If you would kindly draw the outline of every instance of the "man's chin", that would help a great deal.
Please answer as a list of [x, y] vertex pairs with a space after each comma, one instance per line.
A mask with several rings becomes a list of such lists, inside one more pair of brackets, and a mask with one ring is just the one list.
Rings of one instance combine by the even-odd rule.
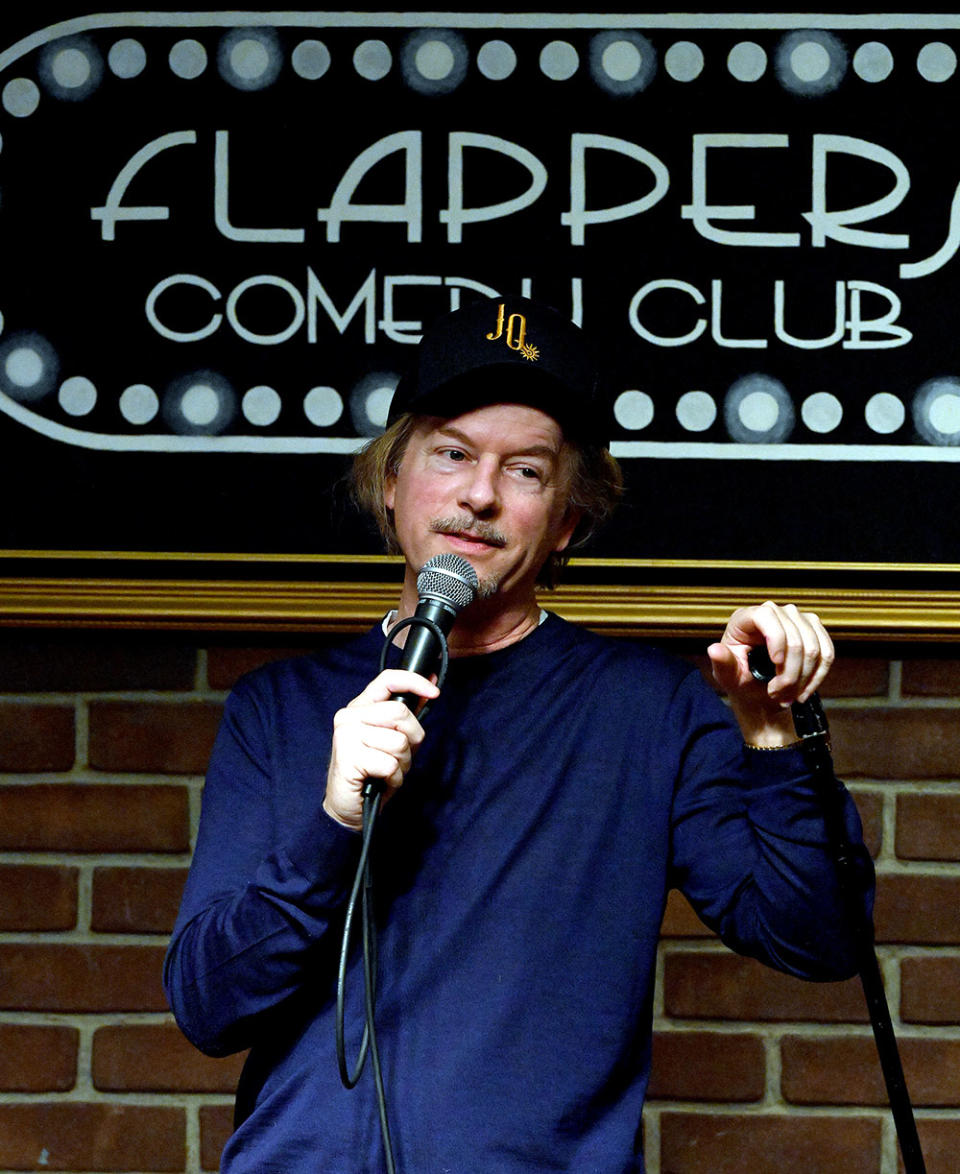
[[491, 598], [498, 592], [500, 585], [500, 578], [495, 576], [484, 576], [479, 578], [479, 585], [475, 597], [476, 601], [486, 600]]

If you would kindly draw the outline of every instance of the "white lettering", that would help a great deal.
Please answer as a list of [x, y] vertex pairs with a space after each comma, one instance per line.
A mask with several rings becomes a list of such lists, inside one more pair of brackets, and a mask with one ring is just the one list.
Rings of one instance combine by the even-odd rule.
[[[269, 275], [259, 275], [244, 280], [230, 294], [227, 304], [227, 319], [237, 334], [246, 341], [263, 345], [275, 345], [286, 341], [293, 336], [304, 322], [306, 312], [303, 296], [290, 282], [280, 277]], [[249, 330], [240, 323], [236, 312], [238, 303], [243, 294], [250, 289], [260, 286], [269, 286], [281, 289], [289, 295], [294, 305], [294, 316], [290, 325], [282, 331], [274, 334], [266, 335], [257, 334]]]
[[130, 183], [146, 163], [167, 149], [180, 145], [191, 145], [197, 143], [196, 131], [189, 130], [165, 134], [153, 140], [134, 154], [123, 167], [112, 184], [104, 206], [91, 208], [91, 218], [101, 221], [101, 240], [115, 240], [115, 226], [117, 221], [125, 220], [136, 221], [169, 220], [170, 210], [168, 206], [120, 206]]
[[[850, 228], [846, 226], [877, 218], [893, 210], [900, 204], [910, 188], [910, 175], [902, 161], [890, 151], [866, 140], [840, 135], [816, 134], [813, 141], [812, 211], [802, 214], [812, 227], [811, 242], [816, 247], [823, 247], [828, 238], [855, 246], [888, 249], [908, 248], [910, 235], [885, 233]], [[827, 164], [830, 153], [844, 153], [876, 162], [888, 168], [895, 177], [894, 187], [885, 197], [854, 208], [830, 212], [826, 207]]]
[[[852, 281], [847, 284], [850, 291], [850, 317], [847, 323], [851, 335], [843, 344], [844, 349], [885, 349], [906, 345], [912, 338], [912, 334], [908, 329], [894, 323], [901, 309], [900, 299], [895, 293], [885, 287], [869, 281]], [[881, 317], [872, 319], [864, 318], [862, 312], [861, 293], [874, 293], [885, 299], [888, 309]], [[872, 340], [864, 336], [868, 332], [877, 333], [887, 337]]]
[[156, 313], [156, 304], [161, 294], [177, 285], [188, 285], [202, 289], [215, 301], [219, 301], [221, 297], [220, 291], [211, 283], [200, 276], [189, 274], [179, 274], [168, 277], [157, 284], [149, 293], [146, 303], [146, 314], [149, 324], [163, 337], [174, 342], [195, 342], [209, 337], [217, 331], [222, 321], [223, 315], [219, 313], [213, 315], [206, 325], [193, 332], [177, 332], [162, 323]]
[[636, 333], [647, 341], [659, 346], [668, 347], [687, 345], [700, 337], [706, 328], [706, 319], [698, 318], [694, 326], [685, 336], [664, 336], [656, 335], [643, 324], [639, 317], [639, 308], [643, 301], [653, 292], [664, 289], [678, 290], [689, 295], [697, 305], [704, 305], [706, 300], [702, 293], [694, 286], [686, 282], [673, 279], [659, 279], [647, 283], [635, 293], [631, 301], [628, 315], [631, 326]]
[[[373, 223], [407, 223], [407, 242], [418, 243], [422, 240], [422, 134], [418, 131], [403, 131], [384, 137], [360, 153], [346, 171], [337, 186], [329, 207], [317, 209], [317, 220], [327, 222], [327, 242], [340, 241], [340, 227], [343, 221], [359, 221]], [[359, 184], [374, 167], [390, 155], [400, 151], [405, 153], [405, 184], [404, 199], [401, 204], [353, 204], [352, 198]]]
[[707, 151], [711, 148], [780, 148], [789, 146], [789, 136], [779, 134], [746, 134], [713, 133], [693, 135], [692, 188], [692, 204], [682, 206], [681, 214], [684, 219], [692, 219], [697, 232], [705, 238], [723, 244], [745, 246], [798, 247], [801, 243], [799, 234], [780, 232], [732, 231], [715, 227], [710, 220], [754, 220], [757, 215], [755, 205], [710, 205], [707, 198]]
[[[493, 220], [508, 216], [534, 203], [546, 187], [548, 176], [547, 170], [537, 157], [523, 147], [497, 136], [467, 132], [451, 132], [449, 139], [448, 174], [448, 207], [439, 213], [440, 222], [447, 224], [447, 239], [449, 243], [461, 243], [463, 224]], [[463, 155], [466, 146], [499, 152], [518, 162], [528, 170], [532, 179], [526, 191], [515, 197], [490, 205], [468, 208], [464, 204]]]
[[[652, 153], [632, 142], [600, 134], [573, 133], [571, 141], [570, 190], [571, 194], [571, 211], [561, 214], [561, 223], [571, 228], [571, 243], [577, 247], [585, 244], [585, 226], [590, 224], [608, 223], [638, 215], [655, 205], [666, 193], [669, 187], [669, 173], [665, 165]], [[586, 210], [586, 153], [588, 149], [614, 151], [627, 156], [645, 165], [653, 175], [653, 185], [647, 194], [635, 200], [603, 209]]]
[[236, 228], [230, 224], [228, 207], [229, 203], [229, 131], [217, 131], [215, 142], [215, 196], [214, 200], [215, 222], [218, 231], [229, 240], [251, 242], [303, 243], [305, 237], [304, 229], [272, 228]]

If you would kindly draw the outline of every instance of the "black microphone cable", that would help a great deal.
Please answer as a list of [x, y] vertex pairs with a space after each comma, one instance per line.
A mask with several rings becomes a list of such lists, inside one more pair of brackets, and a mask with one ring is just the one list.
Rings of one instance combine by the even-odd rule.
[[[336, 1051], [341, 1082], [348, 1090], [355, 1087], [363, 1073], [368, 1053], [374, 1077], [386, 1173], [396, 1173], [375, 1024], [377, 958], [371, 862], [371, 847], [381, 803], [383, 780], [368, 778], [363, 791], [362, 835], [361, 852], [346, 908], [339, 961], [336, 1003]], [[436, 666], [438, 687], [442, 689], [450, 663], [446, 637], [460, 609], [473, 600], [478, 584], [475, 569], [459, 556], [441, 554], [428, 562], [418, 576], [419, 601], [417, 613], [391, 626], [381, 651], [379, 671], [385, 670], [389, 650], [399, 632], [407, 628], [417, 628], [414, 650], [405, 650], [404, 665], [422, 673]], [[364, 1029], [356, 1063], [351, 1073], [347, 1061], [344, 1023], [346, 973], [358, 901], [360, 905], [364, 992]], [[412, 708], [416, 697], [404, 694], [397, 696]], [[429, 705], [423, 705], [419, 712], [419, 721], [424, 721]]]

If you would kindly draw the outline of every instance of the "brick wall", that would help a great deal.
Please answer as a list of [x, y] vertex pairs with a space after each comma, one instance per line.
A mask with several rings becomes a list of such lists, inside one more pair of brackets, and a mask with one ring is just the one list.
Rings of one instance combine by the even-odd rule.
[[[170, 636], [8, 633], [0, 637], [0, 1174], [15, 1170], [214, 1172], [228, 1128], [239, 1059], [209, 1060], [191, 1049], [171, 1023], [160, 985], [160, 962], [174, 917], [196, 827], [203, 771], [226, 691], [244, 668], [292, 650]], [[700, 925], [682, 900], [674, 899], [666, 917], [657, 998], [654, 1075], [645, 1125], [650, 1174], [764, 1174], [896, 1174], [896, 1144], [859, 984], [802, 984], [727, 953]], [[930, 1174], [956, 1170], [960, 1132], [960, 649], [847, 650], [827, 694], [838, 768], [856, 796], [880, 873], [876, 919], [883, 971]]]

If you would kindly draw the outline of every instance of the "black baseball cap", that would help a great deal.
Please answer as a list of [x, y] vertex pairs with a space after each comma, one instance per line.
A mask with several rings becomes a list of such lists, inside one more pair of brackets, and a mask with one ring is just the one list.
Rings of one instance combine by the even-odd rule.
[[606, 445], [605, 413], [600, 402], [600, 371], [591, 345], [581, 329], [554, 309], [526, 298], [510, 295], [481, 300], [438, 318], [423, 335], [413, 368], [400, 379], [392, 399], [387, 424], [391, 424], [406, 412], [450, 418], [493, 403], [519, 403], [538, 408], [558, 421], [568, 439]]

